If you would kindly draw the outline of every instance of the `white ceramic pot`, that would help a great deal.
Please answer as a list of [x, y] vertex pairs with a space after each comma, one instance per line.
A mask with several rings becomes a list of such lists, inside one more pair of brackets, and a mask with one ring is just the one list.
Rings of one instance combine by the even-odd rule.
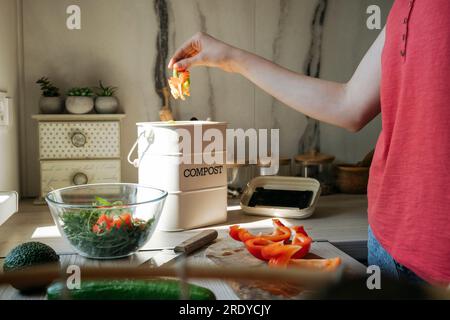
[[65, 105], [68, 112], [74, 114], [84, 114], [88, 113], [93, 110], [94, 104], [94, 100], [92, 97], [74, 96], [71, 96], [67, 97]]
[[47, 97], [41, 96], [39, 103], [39, 106], [41, 113], [46, 114], [57, 114], [62, 113], [63, 109], [63, 101], [61, 97]]
[[[168, 191], [168, 196], [158, 226], [159, 230], [170, 231], [176, 231], [190, 229], [225, 222], [227, 217], [227, 182], [225, 162], [226, 158], [226, 141], [223, 141], [222, 149], [215, 150], [216, 157], [212, 163], [206, 160], [203, 156], [211, 142], [202, 138], [205, 131], [213, 128], [216, 132], [220, 132], [225, 140], [227, 124], [219, 122], [199, 121], [171, 122], [138, 123], [138, 159], [130, 162], [139, 168], [139, 183]], [[180, 144], [180, 139], [187, 139], [187, 132], [190, 136], [190, 150]], [[182, 163], [182, 159], [191, 159], [190, 163]], [[196, 141], [198, 137], [203, 141]], [[199, 163], [193, 163], [197, 159]]]
[[112, 114], [117, 113], [117, 112], [119, 105], [117, 98], [112, 96], [107, 96], [103, 97], [97, 97], [95, 101], [95, 109], [97, 113], [104, 114]]
[[215, 156], [223, 161], [209, 165], [207, 164], [186, 164], [182, 162], [182, 156], [161, 156], [146, 154], [141, 160], [139, 174], [139, 183], [168, 191], [169, 193], [173, 191], [177, 192], [179, 191], [183, 192], [196, 190], [213, 188], [227, 185], [227, 171], [225, 166], [226, 156], [226, 151], [216, 152]]
[[185, 192], [169, 192], [157, 228], [162, 231], [167, 231], [172, 232], [192, 229], [209, 226], [225, 222], [227, 219], [227, 185], [222, 187], [203, 189]]

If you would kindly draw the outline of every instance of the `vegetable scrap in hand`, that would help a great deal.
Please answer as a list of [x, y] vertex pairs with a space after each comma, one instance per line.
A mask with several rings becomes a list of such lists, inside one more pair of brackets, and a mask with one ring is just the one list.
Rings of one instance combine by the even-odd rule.
[[274, 230], [272, 234], [261, 234], [255, 235], [249, 232], [248, 230], [237, 225], [231, 226], [229, 233], [234, 240], [243, 242], [250, 254], [261, 260], [267, 261], [269, 266], [274, 267], [291, 267], [315, 270], [328, 271], [333, 271], [337, 269], [341, 263], [341, 259], [339, 257], [331, 259], [302, 259], [309, 253], [312, 242], [312, 238], [308, 236], [303, 226], [286, 227], [279, 219], [273, 219]]
[[168, 82], [170, 87], [172, 96], [176, 99], [180, 98], [185, 101], [185, 96], [190, 96], [190, 73], [188, 70], [184, 70], [180, 71], [175, 69], [173, 71], [173, 77], [169, 78]]

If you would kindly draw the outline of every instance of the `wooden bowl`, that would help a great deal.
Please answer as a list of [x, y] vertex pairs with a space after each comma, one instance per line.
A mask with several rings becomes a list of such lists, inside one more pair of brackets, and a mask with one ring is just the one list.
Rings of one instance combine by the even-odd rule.
[[370, 167], [366, 167], [348, 164], [337, 165], [337, 179], [336, 183], [338, 188], [342, 193], [355, 194], [367, 194], [367, 189], [369, 174]]

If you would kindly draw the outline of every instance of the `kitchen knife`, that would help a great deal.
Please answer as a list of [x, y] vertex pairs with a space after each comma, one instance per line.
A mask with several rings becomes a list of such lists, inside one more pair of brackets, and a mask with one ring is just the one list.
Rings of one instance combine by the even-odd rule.
[[201, 248], [214, 241], [218, 236], [218, 232], [215, 230], [206, 230], [186, 240], [178, 245], [172, 250], [163, 250], [141, 264], [141, 266], [159, 267], [168, 263], [174, 261], [182, 256], [186, 256], [195, 251]]

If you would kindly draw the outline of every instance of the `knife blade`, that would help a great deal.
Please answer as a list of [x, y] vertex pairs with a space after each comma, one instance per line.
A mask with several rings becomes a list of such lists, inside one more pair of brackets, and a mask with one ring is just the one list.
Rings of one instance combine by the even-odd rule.
[[158, 253], [152, 257], [141, 264], [139, 266], [160, 267], [169, 263], [174, 262], [181, 257], [184, 257], [214, 241], [218, 236], [218, 232], [215, 230], [205, 230], [188, 239], [184, 241], [178, 245], [172, 250], [162, 250]]

